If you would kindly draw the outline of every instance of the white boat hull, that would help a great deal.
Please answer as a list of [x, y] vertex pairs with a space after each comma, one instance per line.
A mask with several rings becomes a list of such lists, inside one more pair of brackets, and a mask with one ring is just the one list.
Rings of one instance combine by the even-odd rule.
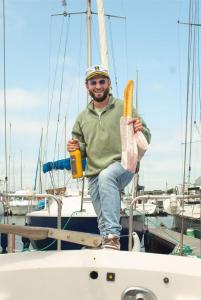
[[37, 200], [11, 200], [9, 204], [10, 204], [10, 210], [13, 216], [14, 215], [26, 215], [27, 213], [35, 210], [37, 206], [38, 202]]
[[4, 207], [2, 202], [0, 202], [0, 224], [2, 219], [3, 219], [4, 213]]
[[[83, 300], [137, 299], [134, 297], [125, 297], [123, 296], [127, 289], [132, 288], [143, 288], [152, 292], [155, 298], [144, 298], [152, 300], [201, 300], [201, 294], [200, 284], [201, 280], [201, 260], [196, 258], [190, 258], [174, 256], [132, 252], [105, 250], [80, 250], [76, 251], [44, 252], [9, 254], [0, 256], [0, 299], [3, 300], [13, 299], [18, 300], [33, 300], [37, 299], [50, 300], [60, 299]], [[112, 281], [106, 279], [111, 276], [115, 279]], [[92, 279], [92, 274], [95, 275], [96, 279]]]

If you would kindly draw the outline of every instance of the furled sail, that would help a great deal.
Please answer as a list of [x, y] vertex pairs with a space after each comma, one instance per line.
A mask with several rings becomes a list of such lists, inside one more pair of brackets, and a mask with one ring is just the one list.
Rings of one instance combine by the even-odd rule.
[[[71, 167], [70, 158], [65, 158], [67, 159], [63, 159], [51, 162], [46, 162], [48, 163], [43, 164], [43, 173], [45, 173], [49, 172], [53, 170], [62, 170], [66, 169], [67, 170], [71, 170]], [[86, 159], [84, 159], [83, 158], [82, 163], [83, 170], [85, 170], [86, 164]]]

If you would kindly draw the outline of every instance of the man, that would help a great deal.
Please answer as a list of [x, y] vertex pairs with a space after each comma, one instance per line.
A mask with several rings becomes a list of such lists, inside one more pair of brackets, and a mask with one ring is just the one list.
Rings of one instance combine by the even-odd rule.
[[[82, 157], [87, 157], [86, 177], [88, 177], [89, 192], [98, 220], [98, 225], [101, 236], [103, 236], [103, 242], [102, 247], [111, 249], [120, 250], [120, 241], [119, 241], [121, 229], [120, 220], [120, 193], [135, 175], [124, 169], [121, 164], [121, 149], [120, 126], [120, 118], [123, 114], [123, 101], [114, 98], [110, 93], [111, 82], [108, 71], [99, 64], [88, 69], [86, 73], [86, 87], [92, 99], [85, 110], [80, 113], [76, 121], [72, 131], [72, 139], [68, 141], [67, 147], [68, 151], [73, 151], [77, 149], [81, 149]], [[143, 132], [148, 142], [150, 142], [150, 132], [143, 120], [135, 113], [134, 118], [128, 123], [133, 123], [133, 128], [135, 132], [139, 131]]]

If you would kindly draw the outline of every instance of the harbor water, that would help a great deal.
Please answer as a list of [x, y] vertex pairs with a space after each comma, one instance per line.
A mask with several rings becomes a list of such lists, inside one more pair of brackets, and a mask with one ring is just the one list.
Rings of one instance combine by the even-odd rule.
[[[7, 220], [7, 217], [3, 218], [1, 222], [3, 225], [3, 223], [7, 224], [20, 225], [24, 226], [26, 223], [26, 217], [24, 216], [9, 216]], [[15, 248], [16, 252], [24, 251], [23, 250], [23, 245], [21, 236], [16, 236], [15, 243]], [[30, 245], [30, 250], [32, 250], [33, 249]]]
[[166, 216], [147, 216], [145, 220], [145, 222], [148, 228], [157, 228], [164, 225], [166, 227], [169, 229], [172, 229], [170, 228], [174, 227], [174, 223], [173, 216], [168, 215]]

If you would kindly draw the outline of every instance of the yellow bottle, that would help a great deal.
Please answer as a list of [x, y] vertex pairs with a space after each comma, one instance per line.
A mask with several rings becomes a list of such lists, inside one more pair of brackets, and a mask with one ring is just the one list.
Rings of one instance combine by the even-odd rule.
[[78, 148], [77, 150], [70, 152], [69, 151], [70, 157], [71, 166], [72, 178], [74, 178], [74, 179], [83, 177], [82, 161], [81, 154], [80, 150]]

